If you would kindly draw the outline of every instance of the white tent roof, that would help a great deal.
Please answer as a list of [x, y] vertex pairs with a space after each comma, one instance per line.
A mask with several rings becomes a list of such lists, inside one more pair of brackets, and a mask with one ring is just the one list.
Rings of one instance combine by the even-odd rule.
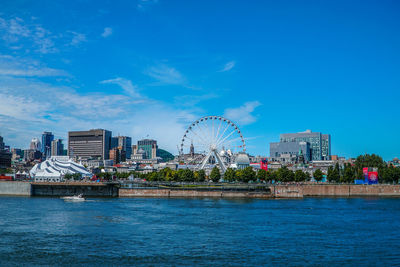
[[35, 165], [30, 171], [30, 175], [33, 177], [59, 177], [68, 173], [73, 174], [78, 173], [84, 175], [92, 175], [85, 167], [80, 164], [74, 162], [67, 157], [59, 157], [55, 156], [45, 161]]

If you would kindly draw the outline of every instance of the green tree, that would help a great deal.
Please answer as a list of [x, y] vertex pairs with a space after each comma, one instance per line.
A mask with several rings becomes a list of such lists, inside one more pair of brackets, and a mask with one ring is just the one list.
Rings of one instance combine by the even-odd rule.
[[261, 181], [265, 181], [267, 177], [267, 171], [263, 169], [259, 169], [261, 170], [258, 170], [257, 175], [257, 179]]
[[266, 172], [266, 176], [265, 180], [268, 182], [272, 182], [273, 180], [276, 181], [277, 179], [276, 172], [272, 171], [273, 170], [269, 170]]
[[214, 182], [218, 182], [220, 180], [221, 176], [219, 169], [215, 166], [212, 170], [210, 175], [210, 179]]
[[356, 168], [371, 167], [384, 168], [386, 167], [386, 163], [384, 161], [380, 156], [374, 154], [368, 155], [370, 154], [364, 154], [366, 155], [362, 155], [358, 156], [355, 162], [355, 164]]
[[400, 176], [400, 168], [396, 168], [391, 165], [391, 166], [382, 169], [379, 173], [379, 179], [382, 181], [380, 182], [389, 183], [398, 183]]
[[204, 182], [206, 179], [206, 175], [204, 170], [202, 169], [197, 171], [196, 170], [194, 177], [195, 175], [195, 181], [200, 182]]
[[183, 174], [183, 181], [190, 182], [194, 182], [194, 174], [192, 170], [188, 169], [184, 169]]
[[321, 170], [319, 169], [317, 169], [314, 173], [313, 178], [314, 176], [314, 179], [318, 182], [322, 181], [323, 177], [323, 174]]
[[157, 181], [159, 180], [158, 175], [159, 175], [158, 172], [154, 171], [155, 172], [152, 172], [147, 175], [147, 179], [145, 180], [152, 181]]
[[327, 179], [330, 182], [338, 183], [340, 180], [340, 172], [339, 165], [340, 164], [336, 163], [335, 167], [330, 167], [328, 168]]
[[225, 172], [224, 176], [224, 180], [228, 182], [232, 182], [236, 180], [236, 174], [235, 170], [231, 169], [233, 168], [228, 168]]
[[256, 180], [256, 174], [252, 167], [249, 166], [243, 169], [243, 180], [244, 182], [248, 182], [254, 180]]
[[296, 170], [294, 174], [294, 180], [297, 182], [302, 182], [306, 181], [307, 177], [307, 175], [301, 170]]
[[342, 180], [343, 182], [348, 183], [353, 183], [355, 178], [355, 169], [351, 166], [350, 162], [349, 164], [345, 164], [344, 169]]
[[243, 170], [236, 170], [235, 172], [235, 176], [238, 181], [240, 182], [244, 182], [244, 174]]
[[281, 167], [283, 168], [278, 169], [277, 173], [276, 171], [277, 179], [278, 181], [283, 182], [289, 182], [294, 181], [294, 175], [293, 171], [289, 170], [286, 166]]

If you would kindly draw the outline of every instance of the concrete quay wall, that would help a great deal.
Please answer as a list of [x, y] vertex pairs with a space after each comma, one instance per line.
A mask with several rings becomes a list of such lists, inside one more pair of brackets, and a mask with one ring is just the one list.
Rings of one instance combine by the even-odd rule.
[[317, 184], [313, 185], [278, 185], [272, 186], [273, 188], [274, 197], [279, 198], [316, 196], [323, 197], [346, 197], [369, 196], [383, 196], [400, 197], [400, 185], [342, 185]]
[[184, 190], [162, 189], [125, 189], [121, 188], [119, 191], [119, 197], [204, 197], [227, 198], [269, 198], [273, 197], [271, 193], [265, 192], [246, 192], [224, 191], [213, 191], [189, 190]]
[[270, 187], [271, 191], [269, 192], [264, 192], [222, 191], [206, 191], [193, 189], [189, 190], [165, 189], [129, 189], [119, 188], [119, 197], [201, 197], [232, 198], [292, 198], [315, 197], [358, 197], [362, 196], [381, 197], [400, 197], [400, 185], [338, 185], [316, 184], [314, 185], [274, 185]]
[[86, 197], [118, 197], [118, 188], [112, 184], [84, 183], [65, 183], [62, 182], [58, 183], [32, 183], [32, 196], [53, 196], [57, 197], [62, 196], [71, 196], [81, 194]]
[[23, 196], [31, 196], [31, 184], [28, 182], [7, 181], [0, 181], [0, 196], [3, 195]]

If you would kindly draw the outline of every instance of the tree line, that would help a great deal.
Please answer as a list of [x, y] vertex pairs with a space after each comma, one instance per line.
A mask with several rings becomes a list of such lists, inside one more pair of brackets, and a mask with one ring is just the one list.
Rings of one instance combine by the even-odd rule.
[[[243, 169], [239, 170], [228, 168], [223, 176], [218, 168], [214, 167], [209, 175], [207, 176], [204, 170], [193, 171], [189, 169], [184, 169], [174, 170], [167, 168], [149, 173], [145, 175], [141, 175], [141, 178], [144, 178], [148, 181], [163, 181], [186, 182], [203, 182], [208, 181], [219, 182], [222, 177], [224, 182], [242, 182], [246, 183], [251, 182], [258, 182], [262, 181], [271, 182], [273, 181], [278, 182], [302, 182], [310, 180], [311, 176], [307, 172], [303, 172], [301, 169], [294, 172], [285, 167], [280, 168], [276, 171], [267, 170], [260, 170], [256, 171], [251, 167], [247, 167]], [[320, 180], [322, 180], [322, 172], [319, 169], [320, 175]]]
[[[222, 177], [224, 182], [241, 182], [245, 183], [252, 182], [291, 182], [305, 182], [311, 180], [311, 175], [307, 172], [300, 170], [293, 171], [284, 166], [276, 170], [260, 170], [256, 171], [251, 167], [246, 167], [245, 169], [239, 170], [228, 168], [223, 176], [218, 168], [214, 167], [208, 176], [204, 170], [193, 171], [189, 169], [185, 169], [173, 170], [167, 167], [163, 169], [145, 174], [134, 171], [127, 173], [110, 173], [106, 172], [97, 174], [98, 178], [106, 180], [119, 179], [126, 179], [131, 175], [138, 178], [146, 179], [147, 181], [184, 182], [204, 182], [209, 181], [218, 182]], [[397, 183], [400, 178], [400, 168], [396, 168], [392, 166], [388, 166], [379, 155], [360, 155], [353, 164], [347, 163], [340, 167], [338, 163], [334, 166], [329, 167], [326, 177], [329, 183], [354, 183], [355, 179], [364, 179], [363, 172], [363, 167], [374, 167], [378, 168], [379, 180], [380, 183]], [[319, 168], [313, 172], [313, 177], [317, 182], [322, 181], [324, 174]], [[65, 178], [78, 180], [77, 175], [66, 175]]]
[[380, 156], [373, 154], [367, 154], [358, 156], [354, 164], [346, 163], [341, 169], [338, 163], [328, 168], [327, 179], [329, 182], [342, 183], [353, 183], [355, 179], [364, 180], [363, 167], [372, 167], [377, 168], [378, 172], [378, 181], [381, 183], [397, 183], [400, 178], [400, 168], [396, 168], [392, 165], [388, 165]]

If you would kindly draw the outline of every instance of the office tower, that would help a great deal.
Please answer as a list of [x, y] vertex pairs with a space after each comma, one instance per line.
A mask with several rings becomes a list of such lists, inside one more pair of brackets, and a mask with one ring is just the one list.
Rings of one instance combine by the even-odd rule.
[[109, 159], [109, 153], [111, 145], [111, 131], [106, 130], [102, 129], [94, 129], [87, 131], [72, 131], [68, 133], [68, 154], [70, 157], [86, 159], [90, 158], [103, 159]]
[[145, 151], [145, 154], [147, 159], [151, 159], [156, 158], [157, 148], [157, 142], [156, 140], [148, 139], [142, 139], [144, 140], [139, 140], [137, 143], [137, 150], [141, 149]]
[[290, 157], [292, 156], [297, 157], [301, 154], [306, 161], [310, 161], [329, 160], [331, 155], [331, 138], [329, 134], [322, 134], [319, 132], [312, 132], [310, 129], [304, 132], [283, 134], [280, 135], [280, 142], [270, 143], [270, 158], [279, 158], [283, 155]]
[[51, 156], [62, 156], [64, 151], [64, 146], [62, 142], [62, 139], [56, 139], [51, 142]]
[[54, 139], [54, 135], [50, 132], [44, 132], [42, 135], [42, 150], [41, 148], [42, 155], [44, 159], [49, 158], [51, 154], [51, 143]]

